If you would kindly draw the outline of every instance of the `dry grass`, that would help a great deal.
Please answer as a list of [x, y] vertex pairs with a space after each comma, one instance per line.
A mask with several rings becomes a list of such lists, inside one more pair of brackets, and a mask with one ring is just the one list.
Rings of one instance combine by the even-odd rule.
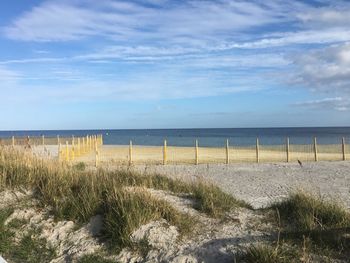
[[239, 262], [252, 263], [287, 263], [294, 262], [292, 263], [305, 262], [301, 260], [301, 255], [299, 251], [295, 247], [289, 246], [285, 244], [273, 247], [273, 246], [265, 244], [261, 244], [259, 245], [251, 245], [246, 249], [242, 251], [241, 255], [239, 255]]
[[129, 236], [133, 230], [150, 221], [163, 218], [171, 224], [176, 225], [181, 233], [189, 233], [195, 221], [191, 217], [176, 210], [168, 203], [157, 199], [153, 197], [145, 191], [131, 191], [127, 189], [141, 187], [159, 189], [177, 193], [184, 193], [196, 199], [196, 208], [200, 211], [206, 213], [211, 216], [218, 217], [224, 216], [225, 212], [238, 206], [247, 206], [246, 204], [222, 192], [219, 188], [203, 182], [199, 183], [186, 183], [179, 180], [174, 180], [158, 175], [145, 175], [124, 171], [107, 171], [103, 170], [93, 171], [88, 171], [81, 165], [72, 167], [52, 161], [35, 159], [25, 154], [7, 149], [0, 149], [0, 189], [21, 187], [32, 189], [41, 206], [48, 206], [57, 220], [65, 219], [74, 221], [78, 223], [86, 223], [93, 215], [100, 214], [104, 217], [103, 237], [107, 239], [113, 248], [121, 248], [130, 244]]
[[278, 213], [281, 235], [281, 239], [286, 240], [295, 244], [304, 246], [304, 250], [310, 251], [314, 253], [342, 259], [350, 257], [350, 213], [343, 207], [335, 202], [326, 200], [314, 195], [302, 192], [292, 193], [286, 200], [277, 203], [272, 206]]

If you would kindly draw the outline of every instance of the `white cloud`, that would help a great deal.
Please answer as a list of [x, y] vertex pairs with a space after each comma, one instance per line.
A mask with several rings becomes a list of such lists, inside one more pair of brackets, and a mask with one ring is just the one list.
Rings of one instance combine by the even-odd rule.
[[337, 45], [312, 51], [308, 53], [299, 55], [294, 57], [295, 72], [293, 75], [293, 82], [307, 87], [317, 92], [329, 93], [350, 96], [350, 43], [344, 43], [346, 44]]
[[280, 22], [288, 18], [285, 10], [279, 5], [282, 10], [276, 8], [269, 10], [274, 6], [266, 6], [253, 2], [224, 0], [220, 1], [196, 1], [174, 2], [157, 8], [145, 7], [144, 5], [123, 1], [116, 2], [104, 0], [97, 2], [93, 2], [67, 1], [48, 1], [36, 7], [19, 17], [10, 25], [5, 28], [4, 32], [9, 38], [27, 41], [63, 41], [74, 40], [94, 36], [103, 36], [120, 41], [126, 40], [130, 42], [150, 39], [154, 41], [160, 41], [188, 43], [188, 39], [192, 39], [195, 44], [197, 40], [203, 44], [207, 41], [213, 41], [217, 38], [225, 38], [253, 27], [258, 27], [275, 22]]
[[16, 72], [3, 67], [0, 67], [0, 82], [14, 81], [18, 80], [18, 79], [20, 75]]
[[297, 18], [303, 22], [305, 26], [310, 27], [317, 27], [321, 28], [332, 27], [332, 28], [337, 27], [346, 27], [350, 22], [350, 6], [348, 2], [343, 2], [339, 3], [335, 3], [331, 8], [325, 7], [314, 8], [305, 12], [300, 12], [302, 13], [297, 14]]
[[326, 98], [318, 100], [315, 100], [300, 102], [293, 104], [295, 106], [299, 106], [317, 110], [327, 110], [332, 109], [330, 110], [345, 111], [349, 111], [350, 109], [350, 99], [339, 97], [335, 97], [333, 98]]

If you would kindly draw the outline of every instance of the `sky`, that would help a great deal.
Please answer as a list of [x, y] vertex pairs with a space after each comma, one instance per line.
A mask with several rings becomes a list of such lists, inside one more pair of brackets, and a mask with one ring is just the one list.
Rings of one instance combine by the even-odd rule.
[[136, 0], [132, 1], [112, 0], [2, 0], [0, 6], [0, 130], [57, 129], [199, 128], [240, 127], [350, 126], [350, 1], [332, 0], [264, 0], [243, 1], [239, 0]]

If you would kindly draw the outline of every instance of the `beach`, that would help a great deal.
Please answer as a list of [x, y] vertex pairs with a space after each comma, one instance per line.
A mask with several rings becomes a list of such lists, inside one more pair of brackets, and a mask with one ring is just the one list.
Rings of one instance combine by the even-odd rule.
[[[319, 194], [323, 197], [337, 200], [350, 209], [350, 162], [342, 162], [317, 162], [304, 163], [302, 167], [297, 163], [281, 163], [241, 164], [233, 164], [227, 165], [223, 164], [179, 165], [133, 165], [130, 169], [143, 173], [156, 173], [166, 175], [173, 178], [179, 178], [185, 180], [194, 180], [200, 178], [204, 180], [213, 182], [226, 192], [238, 198], [246, 201], [256, 208], [265, 207], [273, 202], [287, 196], [291, 191], [302, 190]], [[125, 166], [108, 166], [113, 169], [125, 169]]]

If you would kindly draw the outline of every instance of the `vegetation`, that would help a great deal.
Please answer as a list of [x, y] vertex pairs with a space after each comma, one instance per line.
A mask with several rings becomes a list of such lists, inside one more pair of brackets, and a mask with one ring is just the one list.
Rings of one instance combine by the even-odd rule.
[[277, 211], [278, 218], [281, 233], [280, 238], [288, 241], [292, 244], [303, 245], [303, 250], [308, 250], [318, 254], [328, 255], [342, 259], [350, 257], [350, 213], [344, 208], [335, 202], [324, 200], [316, 196], [302, 192], [298, 192], [290, 195], [288, 199], [277, 203], [270, 207]]
[[0, 149], [0, 188], [9, 188], [22, 187], [33, 189], [36, 197], [39, 201], [41, 206], [50, 206], [53, 214], [57, 220], [65, 219], [74, 221], [78, 223], [86, 223], [94, 215], [101, 214], [104, 220], [103, 238], [107, 239], [113, 248], [121, 248], [131, 244], [129, 237], [133, 230], [150, 221], [163, 218], [177, 227], [181, 233], [189, 233], [193, 227], [195, 220], [189, 216], [181, 213], [170, 206], [167, 202], [161, 201], [151, 196], [145, 188], [151, 188], [189, 195], [195, 200], [195, 208], [214, 217], [222, 217], [229, 209], [241, 206], [249, 207], [243, 202], [238, 200], [223, 192], [219, 188], [203, 182], [197, 183], [188, 183], [158, 175], [144, 175], [127, 171], [110, 171], [102, 170], [94, 171], [86, 170], [84, 166], [79, 164], [72, 167], [52, 161], [45, 161], [33, 158], [25, 154], [10, 150]]
[[298, 193], [291, 194], [289, 198], [273, 205], [272, 208], [277, 209], [281, 218], [281, 222], [283, 226], [292, 230], [304, 231], [319, 230], [346, 227], [350, 227], [350, 215], [343, 207], [334, 202], [322, 200], [321, 198], [302, 192], [296, 192]]
[[30, 232], [26, 234], [17, 242], [15, 241], [14, 234], [14, 229], [20, 226], [23, 221], [12, 220], [6, 226], [5, 223], [6, 219], [13, 213], [13, 209], [9, 208], [0, 210], [0, 254], [2, 255], [12, 262], [35, 263], [38, 262], [48, 262], [55, 257], [55, 250], [47, 245], [46, 240], [38, 237], [38, 233]]
[[270, 245], [252, 245], [242, 252], [240, 256], [240, 261], [243, 261], [247, 263], [288, 263], [292, 262], [296, 263], [299, 262], [303, 262], [301, 256], [299, 252], [296, 248], [286, 245], [278, 246], [274, 247]]

